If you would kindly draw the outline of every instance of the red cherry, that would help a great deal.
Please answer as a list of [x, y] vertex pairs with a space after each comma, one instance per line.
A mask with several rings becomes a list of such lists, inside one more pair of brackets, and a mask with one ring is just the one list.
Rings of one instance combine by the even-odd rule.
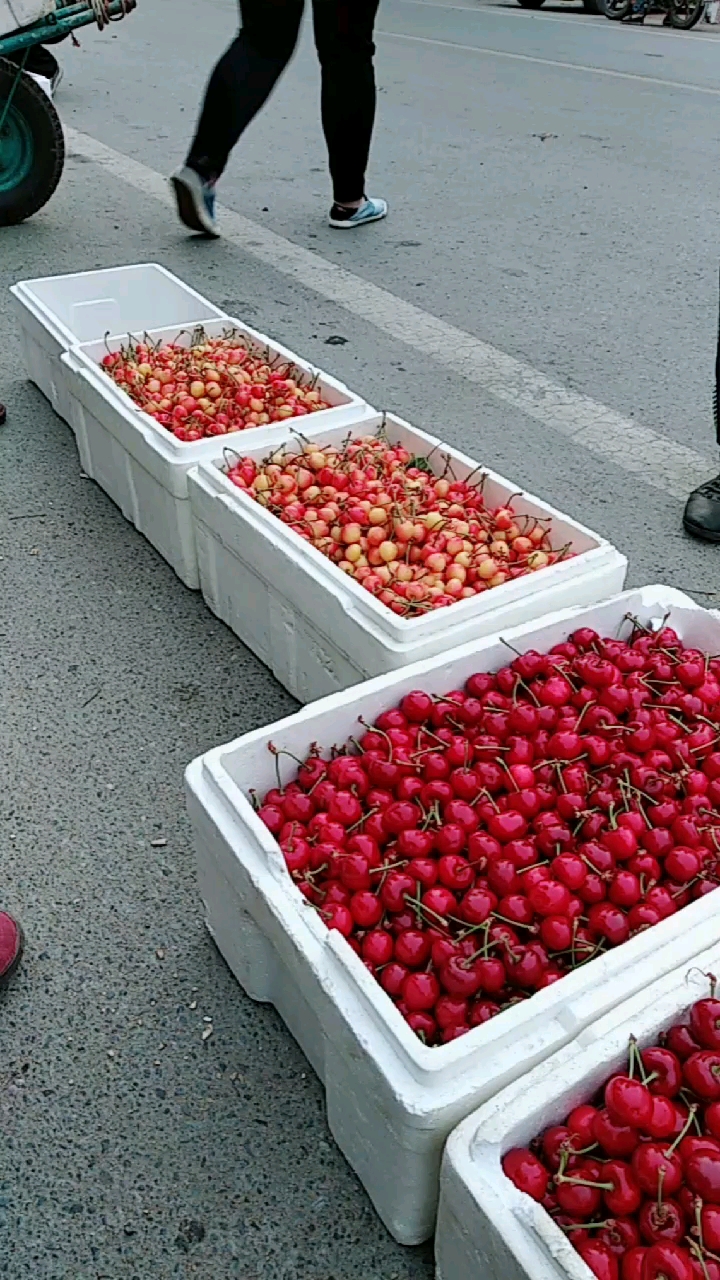
[[590, 1147], [596, 1140], [594, 1131], [595, 1119], [598, 1114], [598, 1109], [588, 1104], [581, 1104], [570, 1113], [567, 1122], [567, 1126], [571, 1133], [577, 1135], [582, 1147]]
[[618, 1280], [619, 1276], [618, 1262], [614, 1254], [607, 1244], [602, 1241], [590, 1239], [586, 1241], [579, 1241], [576, 1246], [577, 1251], [598, 1280]]
[[628, 1216], [637, 1212], [643, 1200], [642, 1192], [629, 1165], [619, 1160], [611, 1160], [602, 1167], [602, 1179], [604, 1183], [612, 1184], [612, 1190], [604, 1190], [604, 1196], [605, 1203], [612, 1216]]
[[650, 1245], [660, 1241], [669, 1241], [678, 1244], [684, 1239], [687, 1227], [685, 1216], [679, 1204], [675, 1200], [664, 1198], [661, 1204], [646, 1200], [638, 1215], [638, 1223], [643, 1240]]
[[603, 1200], [603, 1192], [601, 1188], [587, 1184], [601, 1181], [601, 1165], [588, 1160], [578, 1160], [570, 1174], [564, 1175], [563, 1180], [557, 1182], [556, 1193], [557, 1200], [562, 1210], [579, 1220], [587, 1220], [598, 1212]]
[[385, 930], [377, 929], [366, 933], [361, 945], [363, 959], [376, 966], [382, 966], [388, 964], [393, 955], [394, 945], [392, 936]]
[[714, 1139], [720, 1140], [720, 1102], [714, 1102], [705, 1108], [704, 1118], [705, 1126], [708, 1130]]
[[451, 956], [442, 967], [439, 974], [441, 985], [447, 993], [465, 998], [473, 997], [480, 988], [480, 979], [476, 966], [468, 964], [467, 960], [459, 956]]
[[394, 961], [387, 964], [383, 970], [380, 978], [381, 984], [385, 991], [392, 996], [399, 996], [402, 990], [405, 979], [409, 976], [409, 972], [406, 967]]
[[712, 1050], [701, 1050], [689, 1056], [683, 1065], [683, 1075], [687, 1086], [703, 1100], [711, 1102], [720, 1101], [720, 1053]]
[[647, 1126], [647, 1134], [656, 1139], [671, 1138], [676, 1134], [678, 1123], [678, 1110], [675, 1104], [669, 1098], [653, 1095], [653, 1111], [651, 1119]]
[[670, 1050], [683, 1062], [702, 1047], [694, 1039], [687, 1025], [677, 1024], [669, 1029], [665, 1037], [666, 1047]]
[[352, 932], [355, 924], [352, 913], [347, 906], [339, 903], [332, 903], [323, 909], [323, 917], [329, 929], [338, 931], [348, 938]]
[[720, 1204], [720, 1152], [709, 1151], [697, 1151], [685, 1161], [685, 1173], [688, 1184], [704, 1201], [714, 1204]]
[[519, 1190], [529, 1195], [538, 1202], [542, 1201], [548, 1189], [550, 1175], [548, 1171], [537, 1158], [529, 1151], [525, 1149], [514, 1149], [507, 1153], [502, 1160], [503, 1171]]
[[638, 1144], [639, 1139], [637, 1129], [627, 1125], [621, 1125], [615, 1122], [606, 1108], [595, 1112], [592, 1127], [592, 1138], [599, 1143], [605, 1153], [613, 1158], [630, 1157]]
[[630, 1250], [623, 1258], [621, 1264], [621, 1280], [643, 1280], [644, 1260], [647, 1254], [647, 1249], [643, 1247], [637, 1247]]
[[432, 973], [413, 972], [408, 975], [402, 986], [402, 998], [410, 1011], [426, 1011], [433, 1008], [440, 995], [440, 985]]
[[652, 1115], [652, 1097], [647, 1087], [637, 1080], [625, 1075], [615, 1075], [607, 1084], [605, 1090], [605, 1104], [611, 1116], [617, 1123], [639, 1129], [644, 1129]]
[[646, 1073], [656, 1077], [647, 1085], [651, 1093], [669, 1098], [675, 1098], [683, 1085], [682, 1068], [679, 1058], [667, 1047], [652, 1046], [641, 1051], [641, 1057]]
[[402, 964], [411, 969], [420, 968], [426, 963], [430, 955], [432, 943], [428, 933], [417, 929], [408, 929], [397, 935], [394, 946], [395, 958]]
[[683, 1177], [683, 1164], [677, 1153], [668, 1154], [669, 1149], [666, 1144], [650, 1142], [637, 1147], [631, 1159], [631, 1163], [635, 1177], [642, 1190], [649, 1196], [656, 1197], [662, 1184], [662, 1195], [671, 1197], [681, 1188]]
[[448, 995], [441, 995], [435, 1005], [434, 1013], [439, 1027], [444, 1030], [451, 1026], [461, 1025], [466, 1022], [468, 1011], [468, 1004], [466, 999]]
[[704, 1048], [710, 1050], [720, 1050], [720, 1000], [713, 998], [708, 998], [695, 1002], [690, 1011], [690, 1030], [696, 1041]]
[[644, 1280], [694, 1280], [690, 1253], [678, 1245], [671, 1242], [661, 1242], [650, 1246], [644, 1259], [642, 1276]]
[[715, 1253], [720, 1252], [720, 1206], [713, 1204], [704, 1205], [701, 1211], [701, 1223], [702, 1237], [705, 1248]]

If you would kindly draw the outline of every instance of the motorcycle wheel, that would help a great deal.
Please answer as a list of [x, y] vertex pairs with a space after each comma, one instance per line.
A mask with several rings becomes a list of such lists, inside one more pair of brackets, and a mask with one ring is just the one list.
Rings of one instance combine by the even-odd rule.
[[599, 0], [600, 10], [607, 19], [621, 21], [629, 14], [633, 0]]
[[700, 20], [703, 14], [705, 6], [705, 0], [670, 0], [669, 14], [671, 26], [677, 29], [688, 30], [695, 26]]

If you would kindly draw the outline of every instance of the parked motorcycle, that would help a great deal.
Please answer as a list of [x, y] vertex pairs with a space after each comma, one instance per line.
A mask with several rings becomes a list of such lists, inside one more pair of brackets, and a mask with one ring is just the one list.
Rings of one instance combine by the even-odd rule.
[[[677, 29], [688, 30], [695, 26], [703, 16], [706, 0], [654, 0], [651, 10], [666, 13], [665, 24]], [[610, 20], [627, 20], [630, 16], [634, 0], [599, 0], [600, 10]], [[646, 12], [651, 11], [649, 4]]]

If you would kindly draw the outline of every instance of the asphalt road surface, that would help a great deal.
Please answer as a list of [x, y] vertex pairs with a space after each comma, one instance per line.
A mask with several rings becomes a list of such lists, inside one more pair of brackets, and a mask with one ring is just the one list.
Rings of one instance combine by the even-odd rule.
[[322, 1089], [274, 1013], [246, 1000], [203, 930], [181, 788], [182, 767], [199, 752], [292, 710], [292, 700], [129, 526], [107, 497], [81, 474], [71, 434], [25, 377], [6, 288], [19, 278], [147, 260], [161, 262], [223, 306], [338, 374], [366, 397], [473, 453], [611, 538], [630, 557], [630, 582], [667, 581], [710, 605], [720, 601], [720, 551], [691, 544], [680, 529], [686, 487], [717, 469], [711, 422], [711, 376], [717, 320], [720, 42], [712, 26], [684, 35], [655, 28], [629, 29], [560, 5], [530, 14], [512, 6], [382, 0], [378, 34], [379, 116], [370, 188], [391, 201], [388, 222], [344, 238], [325, 227], [328, 187], [318, 116], [318, 77], [308, 31], [296, 62], [233, 160], [221, 189], [228, 239], [210, 244], [185, 239], [164, 199], [161, 179], [182, 157], [207, 71], [235, 27], [233, 0], [145, 0], [130, 20], [60, 50], [66, 74], [57, 102], [70, 139], [66, 174], [53, 202], [29, 224], [0, 232], [0, 400], [9, 406], [0, 451], [0, 629], [4, 747], [0, 901], [23, 917], [30, 943], [23, 971], [0, 1003], [0, 1274], [15, 1280], [424, 1280], [432, 1275], [431, 1249], [407, 1250], [392, 1243], [325, 1129]]

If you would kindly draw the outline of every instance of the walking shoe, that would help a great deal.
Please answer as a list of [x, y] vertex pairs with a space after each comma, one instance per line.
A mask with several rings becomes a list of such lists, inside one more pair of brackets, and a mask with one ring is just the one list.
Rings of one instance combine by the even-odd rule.
[[709, 542], [720, 543], [720, 474], [713, 479], [703, 484], [691, 493], [684, 510], [683, 522], [685, 530], [693, 536]]
[[22, 929], [18, 922], [8, 913], [0, 911], [0, 986], [9, 978], [18, 966], [23, 953], [24, 937]]
[[384, 199], [365, 198], [365, 203], [356, 210], [344, 208], [336, 203], [332, 207], [329, 216], [329, 226], [338, 229], [351, 229], [383, 219], [388, 215], [388, 204]]
[[188, 229], [212, 237], [217, 237], [219, 234], [215, 217], [215, 193], [214, 184], [205, 181], [192, 169], [184, 165], [169, 179], [176, 199], [178, 214], [181, 221]]

